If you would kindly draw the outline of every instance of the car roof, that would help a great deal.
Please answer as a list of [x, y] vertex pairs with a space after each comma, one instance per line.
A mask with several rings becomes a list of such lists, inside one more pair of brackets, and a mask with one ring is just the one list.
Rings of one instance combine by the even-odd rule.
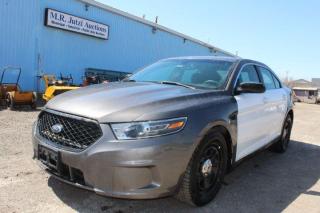
[[176, 60], [174, 59], [181, 60], [222, 60], [234, 62], [240, 62], [240, 61], [244, 63], [254, 63], [261, 64], [265, 65], [263, 63], [253, 60], [249, 59], [245, 59], [238, 57], [220, 56], [183, 56], [181, 57], [174, 57], [163, 59], [164, 60]]
[[181, 57], [174, 57], [161, 60], [161, 61], [170, 60], [217, 60], [224, 61], [235, 62], [243, 64], [251, 63], [259, 65], [266, 67], [270, 69], [268, 66], [263, 63], [254, 60], [248, 59], [244, 59], [240, 57], [221, 56], [220, 56], [185, 56]]
[[184, 56], [182, 57], [175, 57], [164, 59], [165, 60], [217, 60], [226, 61], [235, 62], [240, 60], [240, 58], [236, 57], [220, 56]]
[[269, 69], [270, 69], [267, 65], [261, 62], [249, 59], [241, 59], [239, 60], [242, 64], [253, 63], [254, 64], [263, 66], [268, 68]]

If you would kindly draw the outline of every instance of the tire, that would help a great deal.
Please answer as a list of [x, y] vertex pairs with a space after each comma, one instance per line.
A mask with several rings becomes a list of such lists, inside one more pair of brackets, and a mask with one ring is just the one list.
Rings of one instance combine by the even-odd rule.
[[272, 145], [271, 150], [278, 153], [283, 153], [287, 150], [290, 140], [291, 133], [293, 122], [292, 118], [289, 114], [286, 118], [282, 129], [281, 136], [280, 140], [276, 142], [276, 143]]
[[4, 110], [8, 108], [6, 99], [2, 99], [4, 100], [0, 100], [0, 102], [1, 106]]
[[6, 101], [7, 107], [9, 107], [12, 111], [13, 109], [14, 111], [15, 107], [14, 101], [12, 95], [9, 94], [11, 93], [7, 93], [6, 97]]
[[183, 202], [190, 204], [194, 206], [203, 206], [212, 201], [220, 189], [222, 184], [225, 173], [227, 168], [228, 154], [226, 141], [224, 137], [221, 133], [217, 131], [213, 131], [206, 136], [203, 141], [199, 144], [194, 153], [188, 165], [180, 186], [179, 190], [176, 196], [177, 199]]
[[34, 92], [33, 91], [32, 102], [30, 106], [34, 111], [37, 107], [37, 94]]
[[37, 106], [36, 102], [34, 102], [30, 105], [31, 109], [35, 110], [36, 108], [37, 110]]

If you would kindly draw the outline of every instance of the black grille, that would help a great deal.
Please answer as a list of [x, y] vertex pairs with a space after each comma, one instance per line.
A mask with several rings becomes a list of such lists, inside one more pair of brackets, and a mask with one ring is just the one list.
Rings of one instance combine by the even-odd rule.
[[[76, 119], [55, 114], [43, 111], [39, 117], [38, 124], [39, 134], [50, 141], [63, 146], [67, 148], [77, 149], [78, 150], [82, 150], [86, 148], [96, 141], [102, 136], [102, 132], [100, 127], [97, 123], [83, 119]], [[61, 124], [63, 128], [62, 128], [61, 132], [57, 133], [53, 132], [52, 127], [57, 124]]]

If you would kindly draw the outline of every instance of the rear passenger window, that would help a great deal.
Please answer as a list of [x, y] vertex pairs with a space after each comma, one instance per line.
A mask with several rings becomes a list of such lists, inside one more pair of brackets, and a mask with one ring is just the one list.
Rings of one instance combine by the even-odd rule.
[[259, 67], [260, 72], [263, 79], [264, 84], [267, 90], [274, 89], [276, 88], [276, 86], [274, 82], [272, 73], [268, 70], [262, 67]]
[[277, 78], [273, 75], [272, 74], [274, 82], [277, 89], [280, 88], [281, 88], [281, 84]]
[[242, 70], [239, 76], [238, 82], [238, 85], [244, 82], [249, 82], [260, 83], [260, 81], [256, 70], [254, 66], [252, 65], [245, 65], [245, 66]]

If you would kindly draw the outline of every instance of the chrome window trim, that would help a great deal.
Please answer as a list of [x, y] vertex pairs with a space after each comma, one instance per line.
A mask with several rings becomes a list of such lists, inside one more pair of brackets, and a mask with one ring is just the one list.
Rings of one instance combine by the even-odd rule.
[[[251, 65], [258, 66], [258, 64], [256, 63], [246, 63], [243, 65], [242, 66], [236, 77], [236, 79], [233, 86], [233, 90], [236, 89], [236, 85], [238, 80], [240, 76], [240, 74], [245, 67]], [[259, 74], [258, 74], [258, 70], [256, 70], [257, 73], [259, 77], [260, 78]], [[260, 66], [266, 68], [268, 67], [265, 66]], [[261, 83], [263, 83], [262, 81]]]
[[[251, 63], [246, 63], [243, 65], [242, 66], [236, 77], [236, 79], [233, 86], [233, 92], [236, 88], [236, 85], [238, 80], [240, 76], [240, 74], [245, 67], [251, 65], [264, 68], [271, 72], [280, 83], [281, 88], [276, 88], [274, 89], [279, 89], [283, 88], [282, 82], [281, 82], [277, 76], [269, 67], [256, 63], [249, 62]], [[260, 77], [259, 72], [259, 70], [256, 70], [259, 77]], [[264, 82], [260, 82], [263, 83], [264, 85]], [[264, 80], [262, 79], [261, 79], [262, 81]]]
[[[275, 89], [279, 89], [283, 88], [283, 87], [282, 83], [274, 72], [269, 68], [264, 66], [259, 66], [262, 67], [269, 71], [272, 75], [273, 76], [278, 80], [280, 84], [280, 88], [273, 88]], [[274, 84], [275, 84], [274, 80], [272, 77]], [[270, 89], [268, 90], [272, 90], [274, 89]]]

